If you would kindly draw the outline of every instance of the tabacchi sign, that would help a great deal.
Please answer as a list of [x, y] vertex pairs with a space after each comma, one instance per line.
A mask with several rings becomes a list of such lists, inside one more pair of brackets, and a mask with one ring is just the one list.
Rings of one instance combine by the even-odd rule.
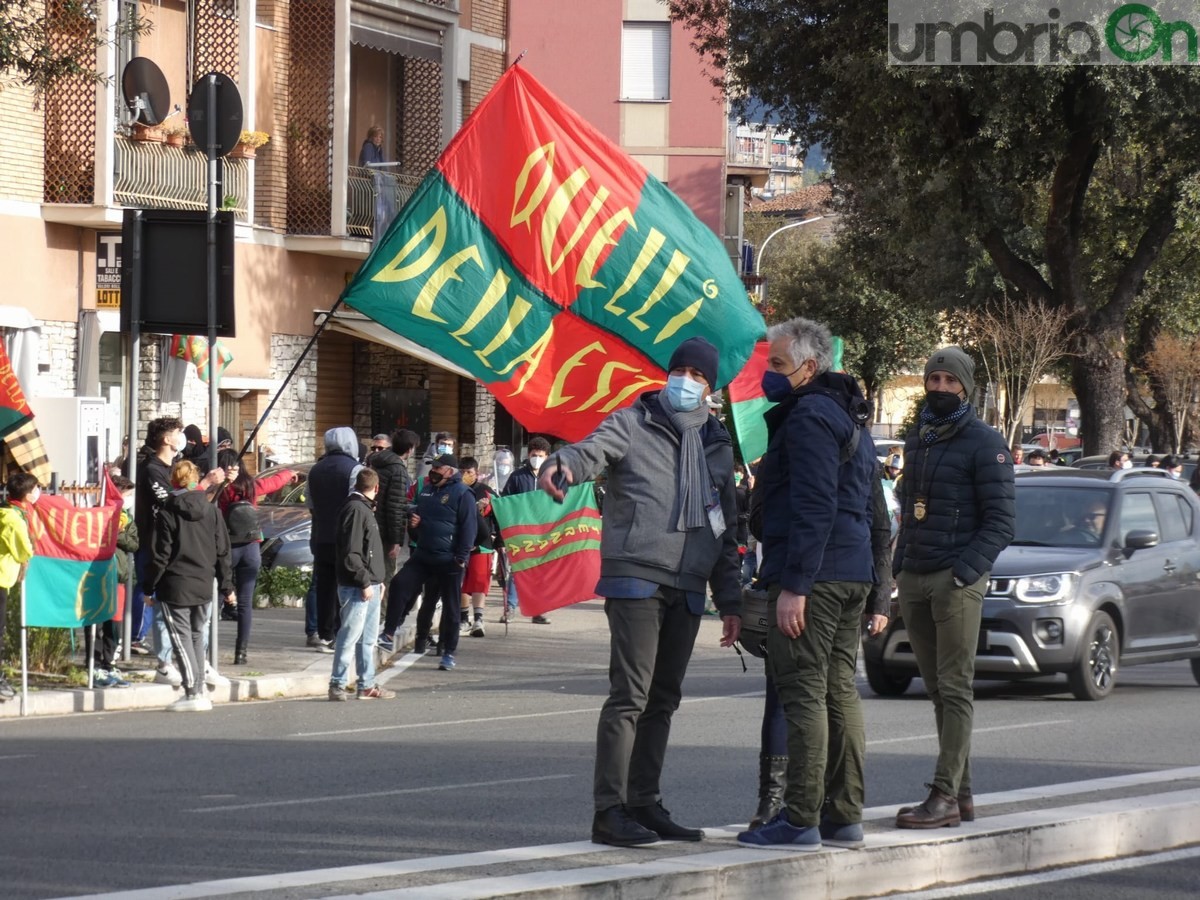
[[896, 65], [1192, 65], [1198, 62], [1198, 29], [1200, 9], [1194, 2], [1147, 3], [1093, 2], [1081, 1], [1054, 3], [1002, 0], [998, 2], [972, 2], [968, 0], [943, 0], [934, 3], [921, 0], [888, 0], [888, 63]]

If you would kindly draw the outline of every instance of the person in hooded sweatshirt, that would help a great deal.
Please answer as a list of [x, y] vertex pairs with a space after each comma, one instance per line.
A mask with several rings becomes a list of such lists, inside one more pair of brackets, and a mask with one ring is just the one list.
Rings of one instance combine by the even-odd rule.
[[228, 532], [219, 512], [202, 490], [196, 490], [201, 474], [194, 463], [183, 459], [172, 466], [171, 480], [175, 490], [159, 512], [155, 525], [152, 555], [145, 572], [145, 596], [159, 605], [182, 680], [184, 695], [167, 708], [171, 711], [185, 712], [211, 710], [212, 704], [205, 694], [204, 641], [215, 576], [220, 594], [230, 603], [235, 601]]
[[358, 461], [358, 439], [352, 427], [340, 426], [328, 430], [324, 436], [325, 455], [310, 469], [307, 480], [309, 505], [312, 511], [312, 526], [310, 544], [313, 557], [313, 576], [317, 604], [318, 632], [309, 636], [308, 644], [320, 652], [332, 653], [340, 624], [338, 599], [335, 546], [339, 511], [353, 488], [355, 476], [361, 465]]

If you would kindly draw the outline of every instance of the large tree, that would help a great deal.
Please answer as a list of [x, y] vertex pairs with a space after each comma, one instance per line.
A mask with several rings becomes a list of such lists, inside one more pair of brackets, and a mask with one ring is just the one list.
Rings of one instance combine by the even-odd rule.
[[1118, 444], [1124, 428], [1126, 318], [1140, 292], [1161, 273], [1156, 263], [1179, 223], [1191, 215], [1184, 198], [1195, 191], [1200, 169], [1200, 72], [1189, 66], [888, 66], [886, 16], [876, 0], [669, 0], [674, 15], [686, 22], [723, 83], [761, 102], [805, 144], [822, 143], [846, 189], [846, 228], [886, 237], [890, 259], [907, 280], [906, 296], [931, 292], [949, 309], [1002, 289], [1018, 299], [1038, 299], [1071, 315], [1072, 385], [1080, 402], [1084, 445], [1089, 453], [1103, 452]]

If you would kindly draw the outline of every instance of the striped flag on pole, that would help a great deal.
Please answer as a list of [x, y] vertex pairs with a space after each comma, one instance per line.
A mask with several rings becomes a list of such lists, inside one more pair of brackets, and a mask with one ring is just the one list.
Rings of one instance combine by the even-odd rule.
[[[196, 366], [198, 376], [207, 385], [209, 378], [209, 358], [207, 337], [192, 335], [173, 335], [170, 352], [172, 356], [182, 359]], [[218, 368], [218, 379], [233, 359], [233, 355], [219, 339], [215, 345]]]

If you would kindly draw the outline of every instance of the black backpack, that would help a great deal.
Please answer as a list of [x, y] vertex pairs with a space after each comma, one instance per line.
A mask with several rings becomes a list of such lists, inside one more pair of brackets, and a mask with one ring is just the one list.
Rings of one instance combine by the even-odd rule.
[[225, 511], [225, 518], [231, 544], [244, 544], [263, 539], [255, 505], [245, 500], [238, 500], [230, 504]]

